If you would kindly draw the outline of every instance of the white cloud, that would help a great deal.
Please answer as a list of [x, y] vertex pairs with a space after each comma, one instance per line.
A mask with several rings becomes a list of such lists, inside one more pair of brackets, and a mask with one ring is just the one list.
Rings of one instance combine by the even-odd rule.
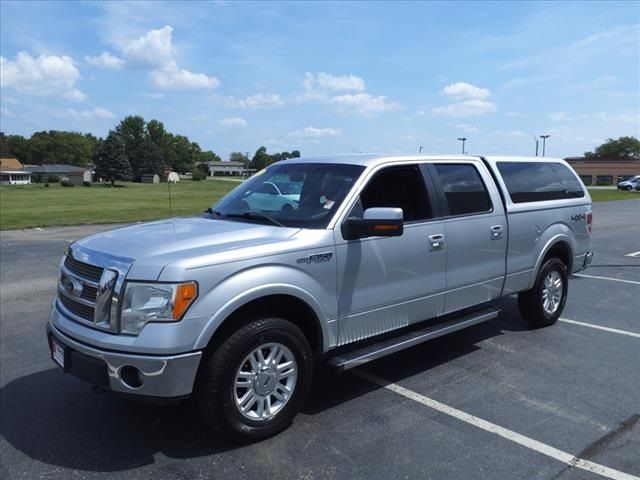
[[477, 100], [469, 100], [448, 105], [433, 108], [433, 113], [437, 115], [442, 115], [454, 117], [466, 117], [480, 115], [496, 111], [497, 109], [495, 104], [488, 101], [476, 99]]
[[115, 56], [108, 52], [104, 52], [99, 56], [85, 56], [84, 58], [87, 63], [94, 66], [105, 69], [116, 70], [120, 69], [124, 66], [125, 62], [124, 60], [120, 58]]
[[300, 138], [304, 138], [317, 139], [327, 137], [336, 137], [342, 135], [342, 130], [338, 129], [330, 128], [316, 128], [311, 126], [300, 130], [295, 131], [290, 134], [291, 137]]
[[250, 96], [244, 99], [238, 101], [238, 105], [242, 108], [248, 108], [252, 109], [280, 107], [284, 105], [284, 102], [278, 94], [266, 93], [259, 93]]
[[367, 93], [360, 93], [358, 94], [347, 94], [329, 98], [328, 102], [337, 106], [339, 111], [346, 113], [355, 112], [367, 116], [372, 116], [381, 113], [399, 110], [401, 106], [397, 103], [389, 101], [386, 96], [373, 96]]
[[487, 99], [490, 95], [490, 91], [485, 88], [481, 88], [465, 82], [458, 82], [444, 87], [443, 94], [457, 100], [471, 100], [475, 99], [482, 100]]
[[36, 58], [32, 57], [29, 53], [23, 51], [18, 53], [14, 62], [0, 56], [0, 87], [12, 89], [19, 93], [40, 96], [59, 96], [74, 101], [83, 101], [87, 96], [75, 86], [80, 78], [80, 74], [72, 58], [68, 56], [42, 55]]
[[458, 124], [454, 126], [456, 128], [463, 131], [467, 133], [477, 133], [481, 130], [478, 127], [470, 125], [464, 124]]
[[177, 60], [177, 53], [172, 42], [173, 27], [166, 25], [162, 28], [151, 30], [134, 40], [127, 43], [122, 47], [122, 59], [106, 52], [97, 57], [84, 57], [88, 63], [105, 68], [117, 69], [123, 67], [150, 71], [150, 77], [153, 84], [160, 89], [195, 89], [214, 88], [219, 85], [219, 80], [214, 76], [189, 71], [179, 66]]
[[173, 28], [167, 25], [157, 30], [151, 30], [144, 35], [128, 43], [123, 50], [123, 55], [126, 61], [128, 67], [154, 70], [177, 69], [175, 61], [176, 52], [172, 44], [172, 36]]
[[177, 69], [173, 70], [161, 71], [155, 70], [150, 73], [152, 81], [159, 89], [190, 89], [215, 88], [220, 84], [217, 78], [208, 76], [202, 73], [195, 73], [182, 69]]
[[7, 118], [11, 118], [15, 117], [15, 114], [10, 110], [6, 108], [2, 107], [0, 107], [0, 115], [5, 117]]
[[217, 121], [218, 125], [225, 128], [243, 128], [248, 126], [248, 122], [243, 119], [238, 117], [232, 118], [227, 118]]
[[303, 84], [307, 92], [328, 91], [348, 91], [363, 92], [365, 89], [365, 81], [360, 77], [355, 76], [351, 74], [347, 75], [339, 75], [337, 76], [321, 72], [316, 74], [314, 74], [307, 72], [305, 76], [306, 77]]
[[75, 121], [80, 121], [103, 120], [112, 119], [116, 116], [111, 112], [105, 109], [96, 107], [92, 109], [78, 110], [71, 108], [65, 110], [57, 115], [62, 118], [68, 118]]

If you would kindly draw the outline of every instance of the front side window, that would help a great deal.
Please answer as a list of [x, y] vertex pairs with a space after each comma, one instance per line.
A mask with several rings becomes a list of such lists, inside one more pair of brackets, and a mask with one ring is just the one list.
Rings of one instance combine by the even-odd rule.
[[361, 217], [364, 210], [375, 207], [402, 208], [405, 223], [429, 219], [432, 215], [431, 209], [422, 175], [417, 165], [410, 165], [385, 168], [376, 174], [369, 182], [360, 194], [360, 200], [354, 207], [350, 215], [352, 217]]
[[435, 164], [434, 166], [446, 198], [449, 210], [449, 214], [453, 216], [460, 215], [466, 215], [489, 212], [492, 207], [488, 192], [477, 170], [473, 165], [467, 164]]
[[364, 170], [364, 166], [343, 164], [315, 163], [296, 163], [283, 161], [272, 165], [255, 175], [228, 194], [212, 208], [214, 217], [225, 219], [268, 223], [300, 228], [325, 228], [355, 182]]
[[513, 203], [521, 203], [550, 200], [584, 197], [584, 191], [582, 185], [576, 177], [565, 165], [555, 162], [498, 162], [497, 165]]

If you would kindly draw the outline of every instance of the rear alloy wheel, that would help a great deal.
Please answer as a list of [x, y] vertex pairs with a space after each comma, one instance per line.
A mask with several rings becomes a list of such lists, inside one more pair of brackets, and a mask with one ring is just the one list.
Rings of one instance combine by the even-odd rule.
[[267, 317], [249, 321], [234, 332], [230, 333], [202, 363], [196, 387], [196, 396], [202, 415], [211, 427], [234, 441], [242, 443], [260, 440], [276, 434], [288, 427], [304, 402], [310, 385], [313, 372], [313, 355], [307, 339], [298, 327], [285, 319]]
[[565, 305], [568, 291], [567, 270], [563, 262], [557, 258], [552, 258], [544, 263], [538, 274], [533, 289], [518, 294], [518, 303], [520, 312], [523, 317], [531, 326], [536, 328], [548, 326], [554, 324], [562, 313]]

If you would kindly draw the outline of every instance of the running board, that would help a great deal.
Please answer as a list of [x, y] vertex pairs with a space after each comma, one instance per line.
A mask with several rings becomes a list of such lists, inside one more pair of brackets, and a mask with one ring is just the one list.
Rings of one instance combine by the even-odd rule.
[[424, 328], [408, 332], [395, 337], [387, 338], [377, 343], [371, 344], [338, 354], [326, 360], [328, 365], [342, 371], [359, 366], [382, 357], [414, 346], [427, 341], [498, 317], [501, 311], [496, 308], [491, 307], [473, 312], [439, 323], [430, 325]]

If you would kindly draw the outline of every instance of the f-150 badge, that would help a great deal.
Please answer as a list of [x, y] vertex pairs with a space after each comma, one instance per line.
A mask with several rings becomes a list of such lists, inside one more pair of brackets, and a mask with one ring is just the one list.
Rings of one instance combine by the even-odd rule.
[[307, 256], [298, 258], [297, 261], [298, 264], [304, 263], [308, 264], [313, 263], [317, 263], [330, 261], [332, 257], [332, 252], [327, 252], [325, 253], [314, 254]]

